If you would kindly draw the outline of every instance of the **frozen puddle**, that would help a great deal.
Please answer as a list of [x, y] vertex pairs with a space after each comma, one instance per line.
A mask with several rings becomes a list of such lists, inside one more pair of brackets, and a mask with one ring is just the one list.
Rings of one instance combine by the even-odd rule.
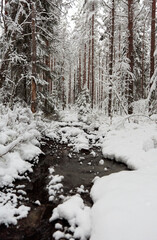
[[[0, 240], [31, 240], [76, 239], [82, 239], [85, 235], [85, 239], [89, 239], [90, 225], [86, 224], [88, 220], [90, 208], [92, 205], [92, 201], [89, 194], [93, 183], [92, 182], [95, 177], [99, 177], [107, 175], [127, 169], [127, 167], [123, 164], [103, 158], [100, 148], [92, 148], [92, 150], [83, 150], [79, 153], [73, 152], [72, 149], [65, 144], [60, 144], [48, 139], [42, 147], [42, 149], [45, 154], [40, 156], [38, 165], [34, 166], [34, 172], [29, 175], [30, 181], [26, 180], [18, 180], [15, 184], [14, 188], [18, 190], [17, 186], [21, 186], [22, 191], [26, 193], [25, 197], [19, 203], [28, 206], [31, 210], [26, 218], [19, 220], [18, 225], [11, 225], [7, 228], [4, 224], [0, 226]], [[69, 212], [69, 206], [74, 210]], [[65, 208], [68, 211], [65, 213]]]

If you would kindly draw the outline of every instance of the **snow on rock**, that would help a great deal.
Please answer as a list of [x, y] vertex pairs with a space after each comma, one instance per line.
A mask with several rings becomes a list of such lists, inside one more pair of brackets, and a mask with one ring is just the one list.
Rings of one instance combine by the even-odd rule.
[[56, 196], [57, 193], [61, 193], [63, 186], [64, 185], [60, 182], [64, 179], [64, 176], [58, 175], [54, 175], [55, 170], [53, 169], [55, 168], [51, 167], [49, 169], [49, 175], [50, 173], [49, 178], [50, 180], [47, 186], [48, 191], [49, 195], [49, 201], [53, 201]]
[[82, 149], [84, 149], [88, 150], [89, 148], [89, 142], [88, 135], [81, 129], [77, 127], [71, 126], [67, 126], [60, 129], [59, 132], [61, 139], [61, 143], [68, 143], [69, 141], [69, 146], [73, 146], [74, 150], [78, 152]]
[[78, 135], [74, 142], [74, 147], [75, 151], [79, 152], [81, 149], [89, 150], [89, 142], [87, 137], [85, 133], [82, 133]]
[[[82, 199], [79, 195], [75, 195], [67, 199], [66, 200], [66, 201], [56, 207], [53, 211], [50, 221], [51, 222], [58, 219], [66, 219], [68, 222], [69, 223], [71, 232], [73, 232], [73, 235], [74, 239], [77, 238], [83, 240], [85, 240], [89, 238], [91, 230], [91, 224], [90, 211], [91, 211], [89, 207], [85, 206]], [[56, 235], [57, 234], [52, 235], [55, 237]], [[57, 238], [58, 237], [54, 238], [57, 239]]]
[[30, 210], [30, 208], [26, 206], [22, 205], [18, 207], [18, 200], [16, 195], [12, 193], [7, 193], [7, 194], [0, 192], [0, 224], [4, 224], [8, 226], [10, 224], [17, 224], [17, 220], [22, 219], [20, 218], [26, 217], [28, 213]]

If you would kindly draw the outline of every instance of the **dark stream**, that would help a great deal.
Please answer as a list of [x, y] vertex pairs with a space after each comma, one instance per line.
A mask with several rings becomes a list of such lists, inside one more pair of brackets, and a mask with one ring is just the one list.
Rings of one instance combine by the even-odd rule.
[[[82, 185], [83, 185], [88, 192], [80, 194], [83, 198], [85, 203], [90, 206], [92, 205], [92, 200], [90, 199], [89, 192], [92, 186], [92, 181], [95, 176], [103, 176], [107, 175], [127, 169], [126, 165], [109, 160], [102, 157], [101, 149], [96, 148], [91, 151], [83, 151], [79, 153], [73, 152], [71, 148], [66, 145], [57, 143], [51, 140], [45, 140], [42, 146], [42, 150], [46, 154], [39, 157], [39, 162], [34, 168], [34, 172], [28, 175], [32, 181], [24, 180], [17, 180], [15, 183], [15, 187], [20, 184], [21, 185], [25, 184], [24, 192], [25, 190], [30, 201], [24, 201], [23, 199], [23, 204], [31, 207], [28, 217], [23, 219], [19, 221], [17, 226], [12, 225], [7, 228], [4, 224], [0, 226], [0, 240], [51, 240], [55, 239], [52, 236], [55, 231], [55, 222], [50, 223], [49, 218], [51, 217], [53, 208], [55, 208], [62, 201], [56, 196], [55, 202], [49, 202], [48, 197], [48, 192], [46, 188], [48, 181], [48, 174], [49, 176], [48, 168], [53, 166], [55, 170], [55, 174], [63, 175], [64, 177], [62, 182], [63, 186], [63, 195], [65, 196], [74, 195], [77, 191], [76, 189]], [[62, 220], [61, 222], [63, 226], [68, 225], [66, 221]], [[102, 158], [104, 160], [104, 164], [100, 166], [99, 162]], [[35, 203], [36, 199], [40, 201], [41, 205], [39, 206]], [[92, 151], [95, 151], [96, 156], [93, 156]]]

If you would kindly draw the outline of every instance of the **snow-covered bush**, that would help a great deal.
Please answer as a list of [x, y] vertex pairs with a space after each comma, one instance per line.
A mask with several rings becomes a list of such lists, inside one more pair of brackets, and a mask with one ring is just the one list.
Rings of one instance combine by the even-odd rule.
[[32, 163], [27, 161], [31, 161], [42, 152], [38, 146], [41, 135], [37, 128], [37, 124], [35, 119], [32, 113], [29, 108], [24, 108], [23, 106], [17, 105], [14, 106], [13, 110], [1, 104], [0, 107], [0, 186], [7, 185], [11, 183], [22, 174], [27, 170], [32, 171]]

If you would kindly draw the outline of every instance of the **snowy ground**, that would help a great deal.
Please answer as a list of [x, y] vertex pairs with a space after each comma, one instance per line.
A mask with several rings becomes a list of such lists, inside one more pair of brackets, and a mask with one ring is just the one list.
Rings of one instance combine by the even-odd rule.
[[[155, 122], [145, 118], [140, 119], [136, 116], [136, 121], [131, 119], [129, 123], [122, 118], [115, 118], [111, 125], [108, 119], [98, 113], [89, 115], [87, 119], [87, 123], [78, 122], [78, 117], [76, 112], [63, 111], [62, 116], [62, 121], [58, 122], [41, 121], [40, 117], [34, 118], [28, 109], [17, 108], [11, 111], [1, 106], [0, 125], [0, 187], [8, 186], [12, 187], [14, 178], [21, 178], [26, 171], [32, 171], [33, 164], [32, 159], [38, 160], [37, 157], [40, 154], [39, 141], [41, 137], [41, 133], [60, 142], [69, 144], [76, 151], [83, 149], [87, 150], [94, 145], [101, 146], [104, 157], [105, 157], [126, 163], [133, 171], [126, 171], [95, 179], [94, 184], [91, 190], [91, 197], [94, 203], [91, 208], [85, 205], [79, 194], [72, 196], [74, 197], [64, 199], [64, 202], [54, 209], [50, 222], [60, 218], [64, 218], [69, 222], [70, 228], [70, 234], [65, 235], [61, 225], [57, 224], [54, 238], [59, 239], [63, 237], [70, 239], [78, 238], [82, 240], [90, 238], [90, 240], [142, 240], [157, 240], [157, 230], [156, 226], [157, 218], [157, 204], [156, 200], [157, 196], [157, 127]], [[11, 224], [16, 224], [18, 219], [26, 216], [30, 209], [26, 206], [17, 207], [21, 197], [25, 197], [21, 187], [19, 186], [19, 194], [12, 192], [0, 193], [0, 223]], [[55, 197], [55, 191], [61, 191], [63, 186], [61, 182], [64, 176], [59, 176], [55, 175], [53, 167], [49, 169], [49, 175], [50, 182], [47, 186], [51, 202]]]

